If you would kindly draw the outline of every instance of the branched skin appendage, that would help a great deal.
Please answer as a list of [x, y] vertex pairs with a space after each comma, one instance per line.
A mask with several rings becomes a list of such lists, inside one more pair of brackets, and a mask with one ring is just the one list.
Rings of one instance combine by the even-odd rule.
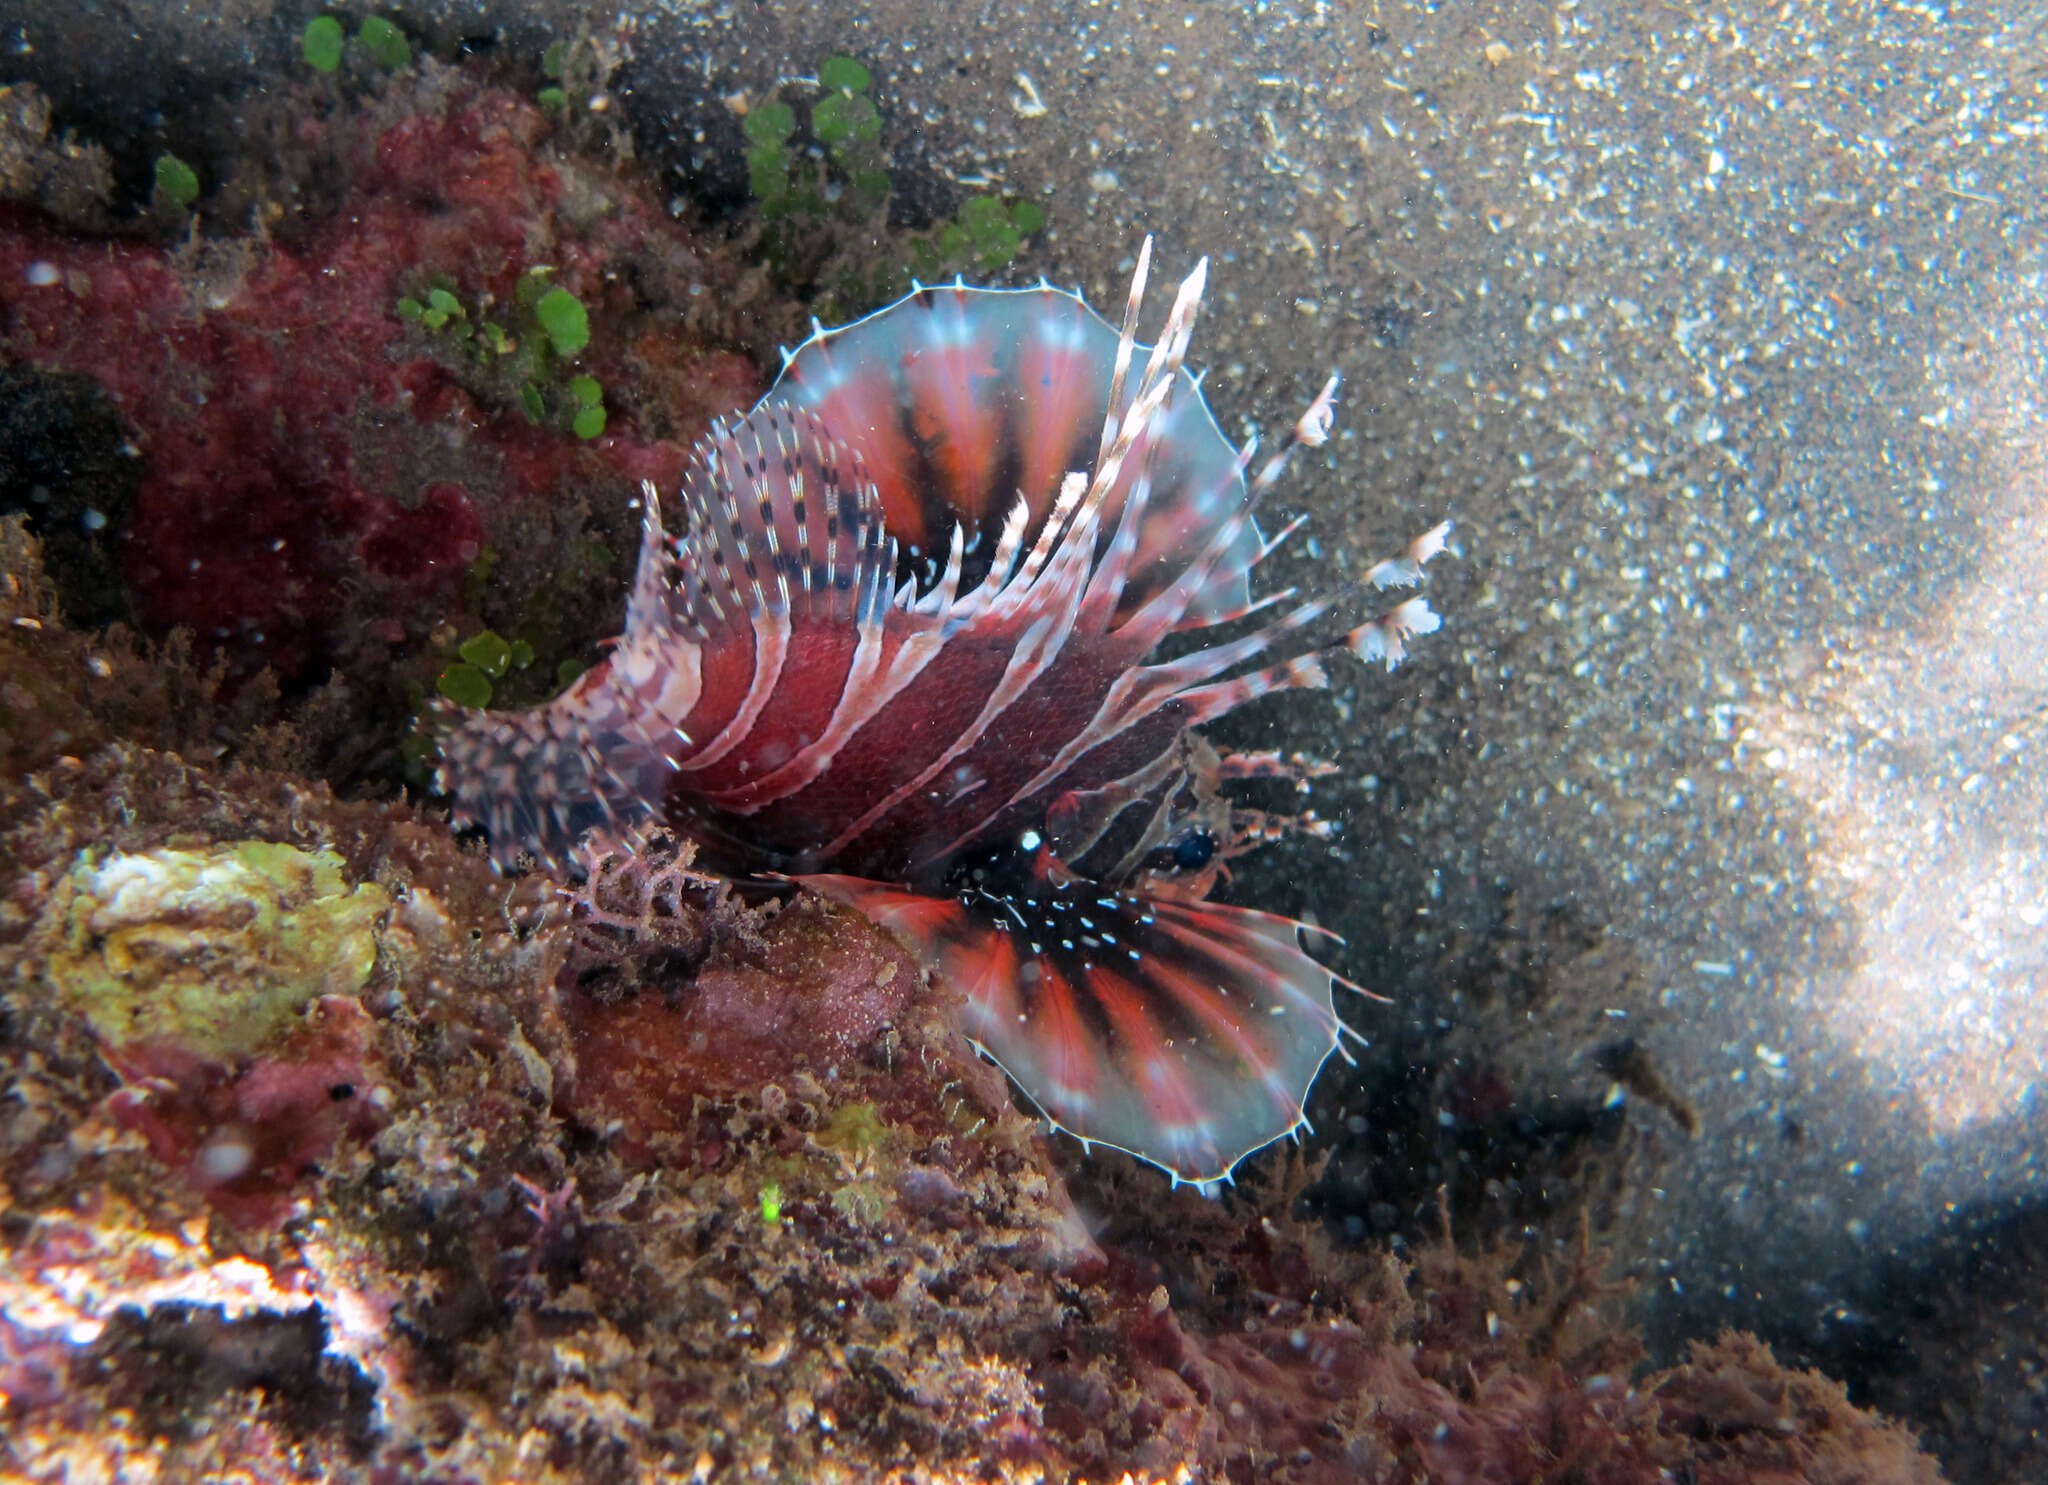
[[[634, 837], [659, 824], [689, 839], [719, 870], [789, 880], [869, 915], [964, 996], [963, 1029], [1061, 1129], [1138, 1154], [1199, 1185], [1222, 1179], [1245, 1153], [1302, 1127], [1306, 1088], [1345, 1033], [1332, 992], [1349, 984], [1307, 952], [1316, 928], [1208, 899], [1234, 857], [1285, 833], [1328, 834], [1313, 811], [1267, 811], [1231, 802], [1224, 785], [1279, 780], [1305, 792], [1325, 766], [1266, 754], [1223, 758], [1200, 736], [1204, 724], [1278, 691], [1327, 689], [1342, 655], [1392, 668], [1439, 620], [1422, 597], [1407, 598], [1311, 649], [1312, 638], [1389, 588], [1416, 586], [1449, 533], [1438, 526], [1337, 594], [1253, 598], [1251, 572], [1287, 536], [1261, 537], [1255, 512], [1298, 453], [1328, 440], [1339, 384], [1332, 376], [1271, 454], [1225, 441], [1184, 364], [1207, 279], [1204, 261], [1180, 284], [1155, 345], [1137, 342], [1148, 240], [1118, 329], [1060, 290], [927, 289], [853, 326], [812, 336], [754, 412], [707, 435], [674, 495], [644, 490], [641, 554], [623, 633], [609, 660], [542, 713], [472, 717], [455, 728], [443, 755], [458, 822], [482, 825], [501, 865], [525, 851], [554, 866], [593, 828], [613, 840], [589, 863], [578, 937], [587, 962], [630, 977], [620, 945], [662, 941], [686, 957], [702, 951], [692, 922], [717, 907], [700, 882], [634, 863]], [[1280, 605], [1247, 632], [1154, 659], [1169, 637], [1231, 624]]]
[[758, 945], [757, 911], [736, 898], [730, 879], [695, 870], [695, 844], [668, 829], [656, 827], [623, 839], [595, 831], [575, 848], [571, 858], [581, 880], [557, 888], [573, 937], [568, 969], [587, 990], [605, 1000], [623, 995], [642, 982], [658, 981], [666, 968], [695, 969], [721, 940]]
[[524, 1211], [534, 1224], [533, 1234], [525, 1245], [506, 1250], [504, 1257], [511, 1266], [512, 1291], [539, 1297], [546, 1293], [545, 1274], [574, 1261], [584, 1233], [581, 1203], [573, 1176], [551, 1189], [520, 1175], [513, 1180], [523, 1199]]

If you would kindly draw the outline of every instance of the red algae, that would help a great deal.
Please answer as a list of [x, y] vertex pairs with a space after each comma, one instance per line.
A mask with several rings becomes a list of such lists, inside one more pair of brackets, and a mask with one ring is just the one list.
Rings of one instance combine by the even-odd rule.
[[[712, 272], [689, 233], [601, 168], [554, 152], [543, 113], [515, 95], [448, 75], [419, 85], [423, 111], [392, 119], [367, 108], [299, 119], [299, 145], [348, 185], [335, 210], [287, 243], [265, 236], [170, 245], [82, 237], [21, 207], [0, 207], [0, 357], [96, 379], [129, 423], [144, 466], [122, 547], [124, 573], [139, 619], [155, 635], [183, 625], [242, 675], [267, 666], [282, 680], [321, 680], [371, 611], [419, 639], [444, 614], [482, 551], [515, 545], [546, 505], [574, 492], [677, 475], [688, 440], [705, 420], [756, 390], [751, 363], [683, 336], [641, 334], [642, 295], [687, 297]], [[581, 366], [615, 392], [606, 436], [586, 442], [529, 421], [514, 392], [402, 320], [396, 305], [429, 275], [444, 275], [470, 303], [511, 305], [520, 276], [541, 267], [590, 308], [594, 332]], [[651, 375], [671, 397], [646, 415], [630, 390]]]
[[[715, 958], [694, 976], [689, 995], [678, 1004], [659, 994], [642, 994], [612, 1005], [586, 994], [567, 997], [568, 1022], [577, 1035], [578, 1075], [575, 1100], [580, 1115], [602, 1125], [617, 1121], [622, 1159], [654, 1158], [656, 1142], [686, 1124], [695, 1098], [734, 1097], [804, 1072], [833, 1079], [849, 1096], [887, 1102], [900, 1083], [887, 1065], [890, 1034], [918, 1016], [936, 1016], [921, 970], [894, 940], [867, 931], [860, 916], [806, 899], [770, 919], [753, 945]], [[816, 986], [816, 994], [791, 996], [793, 981]]]
[[274, 1225], [287, 1213], [298, 1181], [317, 1170], [341, 1138], [363, 1139], [381, 1123], [379, 1100], [374, 1095], [383, 1080], [369, 1060], [370, 1020], [357, 1000], [329, 996], [312, 1007], [308, 1026], [265, 1055], [239, 1067], [206, 1060], [169, 1041], [106, 1050], [106, 1058], [123, 1083], [106, 1101], [106, 1112], [118, 1126], [143, 1134], [153, 1155], [236, 1227], [258, 1229]]

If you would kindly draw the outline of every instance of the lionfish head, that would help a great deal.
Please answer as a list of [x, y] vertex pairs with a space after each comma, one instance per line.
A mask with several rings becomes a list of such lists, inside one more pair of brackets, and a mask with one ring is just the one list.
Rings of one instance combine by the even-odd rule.
[[[1440, 526], [1342, 592], [1279, 610], [1251, 596], [1251, 569], [1272, 550], [1254, 515], [1297, 447], [1322, 443], [1334, 418], [1334, 376], [1265, 463], [1226, 442], [1183, 364], [1206, 277], [1206, 260], [1182, 283], [1156, 345], [1135, 337], [1152, 244], [1145, 241], [1120, 329], [1061, 290], [925, 289], [850, 326], [812, 335], [756, 409], [700, 440], [678, 497], [685, 525], [672, 538], [651, 488], [625, 630], [608, 661], [539, 712], [472, 714], [450, 730], [440, 774], [460, 822], [484, 826], [501, 865], [528, 853], [551, 865], [592, 825], [674, 824], [730, 870], [782, 874], [860, 910], [907, 941], [964, 999], [967, 1032], [1056, 1126], [1203, 1184], [1225, 1177], [1242, 1156], [1301, 1126], [1307, 1089], [1344, 1032], [1332, 994], [1344, 982], [1306, 952], [1301, 922], [1205, 899], [1228, 859], [1295, 823], [1236, 807], [1222, 786], [1260, 774], [1307, 780], [1313, 766], [1268, 755], [1219, 755], [1200, 738], [1201, 725], [1269, 692], [1326, 687], [1336, 655], [1394, 663], [1438, 618], [1414, 597], [1304, 653], [1304, 635], [1360, 595], [1418, 582], [1449, 528]], [[1236, 623], [1256, 613], [1260, 622], [1165, 662], [1151, 658], [1166, 635]]]

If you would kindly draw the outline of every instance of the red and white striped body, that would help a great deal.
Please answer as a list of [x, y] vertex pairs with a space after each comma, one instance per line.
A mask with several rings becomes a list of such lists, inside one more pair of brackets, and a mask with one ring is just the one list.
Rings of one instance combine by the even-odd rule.
[[[1062, 290], [927, 289], [846, 329], [814, 335], [756, 410], [701, 442], [682, 488], [684, 534], [670, 539], [651, 488], [625, 631], [609, 660], [540, 712], [468, 716], [446, 740], [442, 776], [459, 822], [485, 826], [501, 865], [529, 852], [552, 866], [595, 823], [621, 830], [658, 816], [682, 828], [729, 870], [783, 873], [864, 910], [910, 942], [967, 996], [970, 1033], [1058, 1126], [1205, 1182], [1299, 1124], [1305, 1091], [1339, 1037], [1330, 973], [1303, 951], [1295, 922], [1161, 888], [1177, 842], [1231, 816], [1215, 789], [1225, 770], [1191, 729], [1268, 690], [1325, 685], [1324, 652], [1271, 663], [1273, 646], [1326, 614], [1330, 601], [1310, 602], [1239, 638], [1160, 665], [1145, 662], [1167, 633], [1225, 623], [1253, 611], [1248, 574], [1266, 551], [1251, 514], [1293, 447], [1327, 432], [1334, 379], [1258, 477], [1222, 437], [1182, 365], [1207, 265], [1185, 282], [1156, 348], [1134, 340], [1149, 241], [1120, 333]], [[1330, 646], [1392, 664], [1436, 616], [1412, 598]], [[1360, 586], [1412, 584], [1445, 535], [1440, 526]]]

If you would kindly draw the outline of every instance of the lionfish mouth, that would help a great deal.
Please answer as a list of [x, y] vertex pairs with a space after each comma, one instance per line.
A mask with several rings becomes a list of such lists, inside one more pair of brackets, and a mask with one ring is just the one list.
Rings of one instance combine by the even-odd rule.
[[1223, 439], [1184, 363], [1208, 268], [1204, 259], [1181, 285], [1156, 345], [1135, 337], [1153, 244], [1144, 241], [1120, 330], [1065, 290], [922, 289], [850, 326], [812, 334], [759, 406], [700, 440], [678, 496], [685, 528], [667, 533], [657, 491], [645, 488], [641, 553], [622, 635], [608, 660], [537, 712], [465, 714], [447, 732], [440, 775], [457, 824], [483, 827], [501, 868], [529, 857], [554, 870], [593, 825], [622, 835], [659, 820], [695, 837], [730, 871], [782, 873], [892, 930], [964, 996], [966, 1031], [1058, 1129], [1127, 1151], [1190, 1183], [1222, 1180], [1245, 1155], [1303, 1126], [1307, 1089], [1346, 1031], [1332, 996], [1344, 981], [1306, 952], [1302, 922], [1205, 900], [1229, 857], [1312, 820], [1240, 809], [1222, 790], [1232, 780], [1326, 772], [1276, 755], [1220, 755], [1200, 737], [1203, 724], [1273, 691], [1326, 688], [1337, 655], [1394, 665], [1438, 617], [1413, 597], [1305, 653], [1300, 636], [1359, 594], [1417, 584], [1450, 529], [1442, 524], [1343, 592], [1297, 604], [1242, 634], [1160, 663], [1149, 658], [1167, 634], [1225, 626], [1289, 598], [1252, 599], [1250, 572], [1295, 526], [1263, 539], [1254, 514], [1298, 447], [1323, 443], [1334, 419], [1334, 375], [1264, 465]]

